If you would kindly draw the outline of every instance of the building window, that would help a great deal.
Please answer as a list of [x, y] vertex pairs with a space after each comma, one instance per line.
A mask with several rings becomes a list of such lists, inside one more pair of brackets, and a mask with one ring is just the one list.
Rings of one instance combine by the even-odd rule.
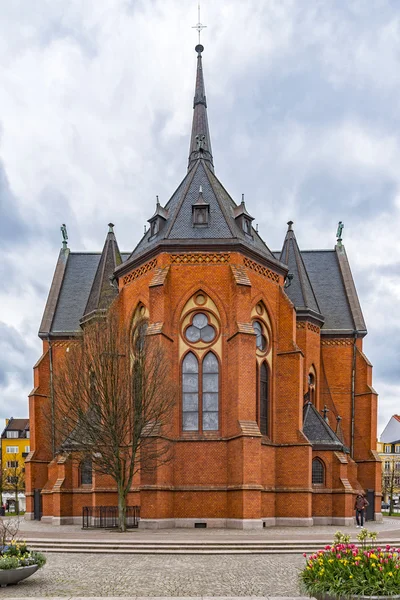
[[385, 469], [386, 471], [390, 471], [390, 461], [385, 461]]
[[18, 468], [18, 461], [7, 461], [7, 468]]
[[260, 431], [262, 435], [269, 435], [269, 372], [267, 364], [263, 362], [260, 369], [260, 388], [259, 386], [260, 394], [259, 403], [260, 407], [259, 411], [260, 417]]
[[25, 446], [25, 453], [29, 453], [30, 451], [30, 446]]
[[317, 458], [315, 458], [312, 462], [312, 484], [320, 484], [318, 485], [324, 484], [324, 470], [325, 472], [324, 466], [321, 460]]
[[219, 413], [218, 409], [219, 405], [219, 365], [216, 356], [210, 351], [205, 357], [202, 364], [202, 421], [203, 431], [210, 430], [219, 430]]
[[384, 448], [384, 452], [387, 453], [391, 453], [391, 445], [385, 445]]
[[256, 335], [256, 348], [262, 352], [266, 351], [267, 347], [267, 338], [264, 333], [264, 329], [262, 325], [259, 321], [254, 321], [253, 324], [253, 328]]
[[8, 484], [14, 485], [18, 485], [19, 481], [19, 480], [18, 476], [7, 476], [7, 478], [6, 479]]
[[18, 454], [19, 450], [18, 445], [17, 447], [13, 446], [7, 446], [6, 449], [6, 453], [13, 454]]
[[218, 360], [212, 352], [207, 353], [200, 365], [196, 356], [191, 352], [185, 356], [182, 365], [182, 427], [183, 431], [199, 431], [201, 426], [201, 431], [215, 431], [219, 429], [219, 367]]
[[27, 430], [26, 433], [26, 438], [30, 438], [30, 430]]
[[182, 413], [183, 411], [183, 421], [182, 426], [184, 431], [198, 431], [198, 416], [199, 408], [198, 404], [199, 384], [199, 367], [197, 359], [193, 353], [190, 353], [185, 356], [182, 366], [182, 382], [183, 404]]
[[18, 438], [19, 436], [19, 432], [17, 431], [6, 431], [6, 438]]
[[203, 313], [196, 313], [193, 318], [191, 324], [187, 327], [185, 332], [185, 336], [190, 343], [196, 343], [201, 341], [206, 343], [210, 343], [215, 339], [216, 335], [216, 330], [209, 322], [208, 316]]
[[90, 457], [86, 457], [80, 464], [80, 484], [83, 485], [92, 484], [92, 461]]
[[400, 453], [400, 445], [396, 445], [395, 448], [395, 453]]

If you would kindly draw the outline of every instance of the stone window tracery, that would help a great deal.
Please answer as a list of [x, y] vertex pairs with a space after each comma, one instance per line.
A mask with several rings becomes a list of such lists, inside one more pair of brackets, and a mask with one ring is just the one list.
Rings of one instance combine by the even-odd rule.
[[193, 318], [191, 325], [188, 326], [185, 332], [185, 336], [188, 341], [193, 344], [201, 341], [206, 343], [210, 343], [215, 339], [216, 335], [216, 331], [214, 327], [210, 324], [208, 316], [204, 313], [196, 313]]
[[219, 365], [218, 360], [213, 352], [208, 352], [200, 363], [198, 359], [193, 352], [189, 352], [185, 357], [182, 363], [182, 430], [199, 432], [202, 431], [215, 431], [219, 429]]

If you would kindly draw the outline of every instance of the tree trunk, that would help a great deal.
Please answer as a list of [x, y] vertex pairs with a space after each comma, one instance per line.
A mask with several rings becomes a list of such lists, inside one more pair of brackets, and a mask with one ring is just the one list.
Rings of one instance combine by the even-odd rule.
[[123, 487], [120, 485], [118, 485], [118, 528], [120, 532], [126, 532], [127, 528], [126, 527], [126, 496]]

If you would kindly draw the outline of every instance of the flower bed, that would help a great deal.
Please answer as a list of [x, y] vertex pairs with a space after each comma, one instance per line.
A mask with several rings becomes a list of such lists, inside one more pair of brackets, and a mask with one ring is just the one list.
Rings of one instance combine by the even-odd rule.
[[16, 569], [16, 568], [34, 565], [38, 565], [39, 568], [45, 564], [46, 560], [42, 553], [28, 550], [25, 542], [12, 541], [7, 545], [0, 548], [0, 570]]
[[0, 520], [0, 586], [3, 587], [9, 585], [15, 584], [31, 575], [44, 565], [46, 561], [45, 556], [39, 552], [29, 550], [25, 542], [18, 541], [16, 537], [19, 529], [19, 519], [10, 519], [4, 518]]
[[301, 585], [309, 595], [321, 598], [329, 596], [335, 598], [348, 598], [356, 596], [394, 596], [400, 594], [400, 548], [388, 545], [381, 547], [375, 544], [376, 534], [363, 529], [357, 537], [359, 544], [350, 543], [350, 536], [337, 532], [333, 544], [310, 555], [304, 554], [307, 560], [306, 565], [300, 575]]

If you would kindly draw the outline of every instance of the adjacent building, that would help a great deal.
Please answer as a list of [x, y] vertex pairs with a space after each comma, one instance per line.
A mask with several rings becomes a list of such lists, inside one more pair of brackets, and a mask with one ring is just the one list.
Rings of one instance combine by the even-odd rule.
[[[141, 504], [141, 527], [193, 527], [200, 524], [210, 527], [258, 528], [276, 525], [353, 524], [354, 494], [364, 491], [368, 494], [372, 518], [381, 518], [381, 462], [376, 450], [377, 424], [377, 395], [372, 385], [372, 367], [363, 352], [363, 339], [367, 332], [339, 227], [336, 244], [328, 249], [304, 250], [299, 247], [291, 220], [283, 232], [281, 250], [272, 251], [258, 230], [244, 197], [234, 200], [218, 178], [209, 129], [202, 60], [203, 46], [198, 45], [196, 79], [187, 171], [166, 205], [149, 206], [149, 228], [130, 253], [121, 253], [111, 224], [101, 253], [74, 252], [62, 244], [39, 333], [44, 350], [34, 369], [34, 388], [30, 396], [31, 450], [27, 464], [27, 516], [60, 524], [80, 521], [83, 506], [116, 505], [116, 488], [69, 455], [52, 448], [42, 414], [52, 414], [52, 378], [80, 326], [112, 309], [126, 327], [134, 329], [137, 316], [147, 320], [147, 335], [156, 336], [170, 361], [171, 372], [180, 389], [179, 401], [165, 433], [174, 445], [174, 459], [151, 475], [143, 473], [134, 480], [129, 504]], [[245, 162], [237, 166], [245, 172]]]
[[29, 419], [17, 418], [12, 417], [6, 420], [6, 425], [1, 435], [1, 477], [2, 493], [1, 504], [6, 506], [6, 510], [16, 510], [15, 502], [18, 498], [19, 510], [25, 510], [25, 460], [30, 451], [30, 438]]
[[382, 489], [384, 502], [389, 503], [391, 496], [398, 503], [400, 492], [400, 415], [393, 415], [386, 426], [381, 435], [380, 440], [377, 445], [379, 454], [382, 461]]

